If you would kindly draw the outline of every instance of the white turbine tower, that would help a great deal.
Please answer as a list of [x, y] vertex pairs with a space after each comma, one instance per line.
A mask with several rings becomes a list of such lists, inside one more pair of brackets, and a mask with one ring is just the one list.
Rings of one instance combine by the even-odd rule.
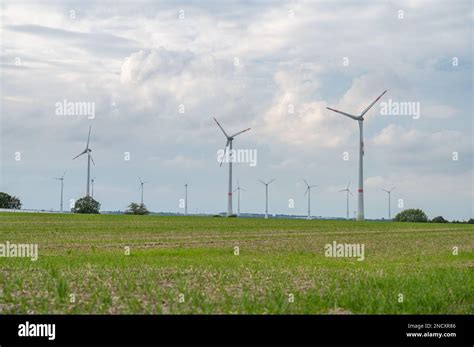
[[61, 185], [60, 202], [60, 212], [63, 212], [63, 185], [64, 177], [66, 173], [66, 171], [64, 171], [63, 175], [60, 177], [55, 177], [54, 179], [59, 180], [61, 181]]
[[387, 91], [386, 89], [382, 94], [375, 99], [359, 116], [355, 116], [329, 107], [327, 109], [343, 115], [358, 121], [360, 138], [359, 143], [359, 171], [358, 194], [357, 221], [364, 221], [364, 206], [363, 183], [363, 159], [364, 153], [363, 130], [363, 123], [364, 119], [363, 117], [369, 110]]
[[338, 191], [341, 192], [346, 192], [346, 219], [349, 220], [349, 194], [353, 196], [353, 195], [349, 188], [350, 184], [350, 181], [345, 189]]
[[266, 201], [265, 208], [265, 219], [268, 219], [268, 185], [272, 183], [276, 179], [273, 179], [266, 183], [264, 181], [260, 180], [259, 181], [263, 184], [265, 185], [265, 197]]
[[138, 177], [140, 183], [139, 187], [139, 191], [141, 188], [141, 205], [143, 205], [143, 201], [144, 189], [144, 184], [148, 183], [150, 182], [143, 182], [139, 176]]
[[250, 130], [250, 128], [245, 129], [230, 136], [227, 134], [215, 117], [214, 119], [215, 121], [226, 137], [226, 143], [223, 156], [219, 166], [221, 166], [224, 160], [226, 155], [227, 147], [229, 147], [229, 152], [230, 156], [229, 161], [229, 171], [228, 192], [228, 196], [227, 217], [228, 217], [233, 214], [232, 213], [232, 188], [233, 190], [232, 181], [232, 142], [236, 136]]
[[307, 219], [310, 220], [311, 218], [311, 188], [317, 187], [317, 185], [312, 185], [310, 186], [304, 178], [303, 180], [307, 187], [306, 192], [305, 190], [305, 195], [309, 196], [308, 197], [308, 212]]
[[90, 137], [91, 131], [91, 127], [90, 125], [89, 132], [86, 147], [83, 152], [82, 152], [75, 157], [74, 156], [73, 160], [87, 153], [88, 158], [87, 163], [87, 179], [86, 196], [89, 197], [90, 195], [90, 164], [91, 160], [94, 165], [95, 165], [93, 158], [92, 160], [91, 151], [92, 151], [89, 147]]
[[188, 198], [187, 200], [188, 195], [187, 197], [188, 184], [186, 184], [184, 185], [185, 189], [185, 202], [184, 206], [185, 210], [185, 215], [187, 215], [188, 203]]
[[388, 193], [388, 219], [391, 220], [391, 192], [397, 187], [393, 187], [389, 190], [381, 189], [384, 191], [387, 193]]
[[238, 180], [238, 185], [236, 189], [233, 191], [236, 192], [237, 190], [238, 200], [238, 209], [237, 216], [240, 216], [240, 191], [246, 191], [246, 190], [240, 187], [239, 181]]
[[95, 177], [91, 178], [91, 197], [94, 198], [94, 187]]

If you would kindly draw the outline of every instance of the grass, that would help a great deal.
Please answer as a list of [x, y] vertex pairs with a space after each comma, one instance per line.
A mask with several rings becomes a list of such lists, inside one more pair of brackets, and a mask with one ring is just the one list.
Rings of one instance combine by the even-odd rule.
[[[474, 226], [463, 224], [428, 224], [373, 222], [241, 219], [110, 215], [69, 215], [14, 213], [0, 213], [0, 243], [38, 243], [39, 259], [34, 262], [27, 258], [0, 258], [0, 313], [93, 313], [106, 314], [153, 313], [258, 314], [323, 314], [368, 313], [461, 314], [474, 313]], [[341, 243], [361, 243], [365, 245], [365, 261], [358, 261], [354, 258], [330, 258], [324, 256], [324, 245], [334, 241]], [[459, 255], [453, 255], [453, 246], [459, 247]], [[125, 246], [130, 246], [130, 255], [125, 255]], [[239, 255], [234, 255], [234, 247], [239, 247]], [[399, 302], [399, 294], [403, 294], [403, 302]]]

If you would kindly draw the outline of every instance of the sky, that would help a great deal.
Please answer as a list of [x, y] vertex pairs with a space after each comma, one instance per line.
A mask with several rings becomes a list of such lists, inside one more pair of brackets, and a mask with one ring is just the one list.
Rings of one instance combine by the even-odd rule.
[[[269, 212], [300, 215], [308, 213], [304, 179], [316, 187], [311, 190], [311, 213], [315, 216], [346, 216], [346, 194], [340, 191], [350, 183], [350, 215], [355, 212], [358, 175], [358, 122], [325, 109], [329, 106], [358, 116], [383, 90], [389, 90], [364, 117], [364, 182], [366, 219], [388, 217], [388, 195], [382, 190], [396, 187], [392, 194], [392, 215], [406, 208], [422, 208], [430, 218], [440, 215], [452, 220], [473, 218], [473, 1], [226, 1], [1, 1], [0, 124], [1, 144], [0, 190], [19, 197], [26, 209], [59, 209], [60, 182], [53, 179], [64, 173], [64, 205], [85, 195], [87, 156], [72, 159], [86, 147], [88, 131], [92, 125], [90, 144], [94, 161], [91, 176], [95, 177], [94, 196], [105, 210], [123, 210], [132, 202], [140, 202], [139, 177], [146, 182], [143, 201], [151, 211], [183, 212], [184, 184], [188, 184], [188, 210], [192, 213], [217, 213], [227, 211], [227, 162], [220, 166], [216, 154], [225, 147], [226, 139], [213, 120], [215, 116], [229, 134], [252, 128], [234, 139], [233, 147], [256, 156], [256, 161], [234, 163], [234, 189], [238, 182], [246, 191], [241, 193], [241, 212], [263, 213], [265, 208], [265, 188], [258, 180], [276, 179], [269, 187]], [[61, 113], [61, 104], [87, 103], [90, 113], [75, 109]], [[234, 193], [234, 211], [238, 204]]]

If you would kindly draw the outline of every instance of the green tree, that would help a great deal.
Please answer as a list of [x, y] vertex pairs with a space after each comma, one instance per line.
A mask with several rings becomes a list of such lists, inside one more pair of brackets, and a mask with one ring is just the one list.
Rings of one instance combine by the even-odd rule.
[[433, 223], [448, 223], [448, 221], [441, 216], [438, 216], [434, 218], [430, 221]]
[[141, 204], [135, 203], [132, 202], [128, 207], [128, 209], [124, 212], [127, 214], [141, 215], [145, 215], [149, 214], [149, 211], [147, 209], [145, 204]]
[[21, 209], [22, 204], [19, 198], [15, 196], [10, 196], [9, 194], [2, 192], [0, 192], [0, 208], [11, 209]]
[[427, 216], [422, 210], [418, 209], [407, 209], [403, 211], [402, 211], [395, 216], [394, 221], [401, 222], [425, 222], [429, 221]]
[[81, 198], [76, 201], [75, 204], [74, 208], [70, 210], [75, 213], [92, 214], [98, 214], [100, 209], [100, 203], [95, 200], [91, 197], [90, 196], [86, 196], [86, 197]]
[[474, 219], [472, 218], [470, 218], [467, 223], [470, 224], [474, 224]]

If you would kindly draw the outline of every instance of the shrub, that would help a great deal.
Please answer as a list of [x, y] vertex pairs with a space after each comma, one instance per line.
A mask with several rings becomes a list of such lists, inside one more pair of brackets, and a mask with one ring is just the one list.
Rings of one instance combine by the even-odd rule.
[[11, 209], [21, 209], [22, 204], [19, 198], [15, 196], [10, 196], [9, 194], [2, 192], [0, 192], [0, 208]]
[[394, 221], [401, 222], [425, 222], [429, 221], [427, 216], [422, 210], [418, 209], [407, 209], [403, 211], [402, 211], [395, 216]]
[[140, 204], [131, 202], [128, 208], [125, 212], [126, 214], [141, 215], [145, 215], [149, 214], [149, 212], [146, 207], [145, 204]]
[[433, 223], [448, 223], [448, 221], [441, 216], [438, 216], [434, 218], [430, 221]]
[[90, 196], [86, 196], [77, 200], [75, 203], [75, 207], [70, 210], [74, 213], [93, 214], [98, 214], [100, 209], [100, 203], [95, 200], [91, 197]]

